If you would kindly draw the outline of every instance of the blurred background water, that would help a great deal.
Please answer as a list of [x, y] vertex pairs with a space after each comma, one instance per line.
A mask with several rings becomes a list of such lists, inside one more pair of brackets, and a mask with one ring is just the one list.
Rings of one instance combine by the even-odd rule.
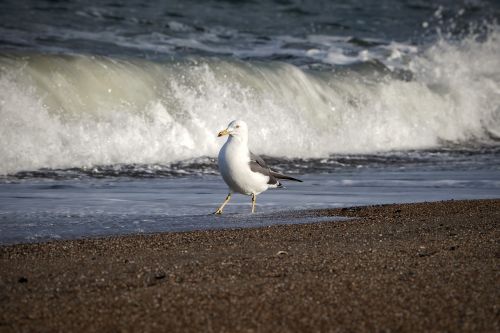
[[[384, 203], [452, 199], [496, 198], [500, 196], [500, 32], [499, 28], [500, 4], [496, 1], [181, 1], [102, 1], [94, 3], [75, 1], [1, 1], [0, 21], [0, 243], [5, 243], [126, 233], [265, 225], [273, 223], [289, 223], [292, 219], [267, 216], [278, 211]], [[216, 169], [216, 155], [223, 142], [215, 134], [237, 117], [250, 124], [250, 147], [277, 169], [302, 177], [306, 182], [259, 196], [257, 217], [248, 216], [249, 198], [237, 196], [227, 209], [228, 217], [216, 219], [207, 215], [225, 198], [226, 188]]]

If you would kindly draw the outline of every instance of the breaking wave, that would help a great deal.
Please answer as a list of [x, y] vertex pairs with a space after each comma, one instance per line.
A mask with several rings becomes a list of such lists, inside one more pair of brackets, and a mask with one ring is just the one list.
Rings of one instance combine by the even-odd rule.
[[280, 62], [247, 62], [239, 60], [215, 58], [191, 58], [161, 62], [116, 59], [82, 55], [4, 54], [0, 56], [0, 175], [44, 168], [64, 168], [122, 164], [166, 164], [204, 156], [216, 156], [222, 142], [215, 134], [233, 119], [244, 119], [249, 125], [252, 151], [270, 156], [292, 158], [325, 158], [337, 153], [347, 154], [383, 152], [394, 150], [434, 148], [447, 143], [488, 142], [500, 138], [500, 29], [493, 26], [485, 38], [470, 36], [459, 41], [441, 39], [409, 56], [402, 69], [392, 70], [375, 60], [364, 59], [362, 63], [325, 71], [313, 71]]

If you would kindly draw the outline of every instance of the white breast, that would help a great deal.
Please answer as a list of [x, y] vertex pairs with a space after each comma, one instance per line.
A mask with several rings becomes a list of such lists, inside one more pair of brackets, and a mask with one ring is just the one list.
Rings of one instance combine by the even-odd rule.
[[229, 138], [219, 152], [218, 161], [219, 169], [224, 180], [231, 190], [235, 192], [247, 195], [258, 194], [268, 189], [269, 185], [267, 183], [270, 177], [251, 171], [249, 164], [250, 159], [249, 154], [248, 147], [240, 142], [231, 138]]

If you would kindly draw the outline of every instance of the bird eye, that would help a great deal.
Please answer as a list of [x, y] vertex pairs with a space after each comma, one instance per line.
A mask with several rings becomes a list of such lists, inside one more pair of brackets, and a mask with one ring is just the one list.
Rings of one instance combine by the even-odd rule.
[[234, 127], [238, 128], [241, 126], [237, 125]]

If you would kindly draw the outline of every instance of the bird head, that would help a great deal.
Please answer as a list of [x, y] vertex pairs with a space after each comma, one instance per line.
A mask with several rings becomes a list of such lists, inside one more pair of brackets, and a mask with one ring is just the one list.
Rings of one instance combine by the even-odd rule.
[[240, 120], [235, 120], [230, 123], [226, 129], [221, 131], [218, 133], [218, 137], [224, 136], [227, 135], [234, 137], [239, 137], [246, 138], [248, 135], [248, 129], [247, 125], [244, 121]]

